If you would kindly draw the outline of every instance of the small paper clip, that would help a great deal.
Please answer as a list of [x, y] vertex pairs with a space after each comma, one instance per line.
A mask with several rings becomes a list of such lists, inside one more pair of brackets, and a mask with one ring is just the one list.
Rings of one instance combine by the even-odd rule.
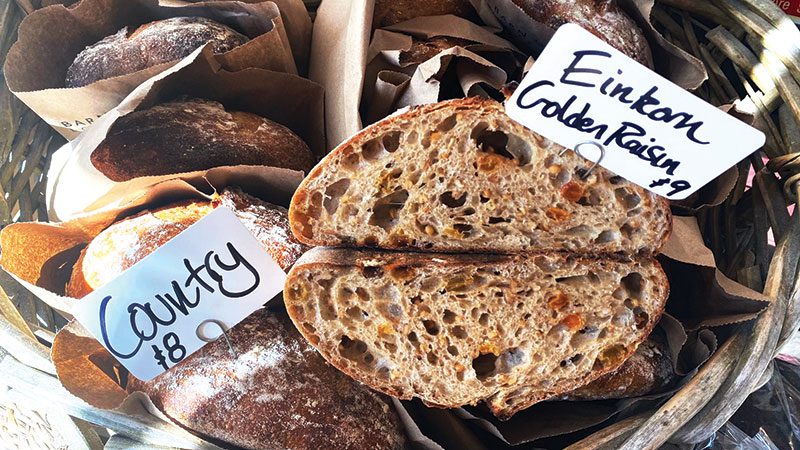
[[[223, 337], [226, 342], [230, 352], [233, 357], [236, 357], [236, 354], [229, 339], [227, 335], [227, 328], [224, 323], [218, 320], [214, 319], [207, 319], [199, 324], [196, 330], [196, 334], [199, 339], [205, 342], [209, 343], [214, 342]], [[202, 334], [201, 335], [201, 330], [207, 323], [211, 323], [216, 325], [220, 328], [221, 334], [214, 338], [210, 338]]]
[[[582, 146], [589, 145], [593, 146], [600, 151], [600, 157], [594, 162], [592, 166], [581, 175], [581, 179], [586, 179], [599, 164], [603, 160], [605, 153], [604, 146], [597, 142], [593, 141], [586, 141], [576, 145], [573, 151], [578, 155], [585, 158], [585, 156], [581, 154], [580, 149]], [[559, 153], [559, 156], [561, 156], [570, 149], [566, 148]]]

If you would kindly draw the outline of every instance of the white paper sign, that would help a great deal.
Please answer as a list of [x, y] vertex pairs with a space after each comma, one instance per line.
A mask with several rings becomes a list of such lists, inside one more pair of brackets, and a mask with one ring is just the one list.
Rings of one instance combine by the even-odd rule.
[[578, 149], [581, 155], [598, 163], [603, 167], [655, 193], [674, 200], [684, 199], [762, 146], [766, 140], [764, 134], [696, 97], [623, 54], [577, 25], [567, 24], [560, 27], [539, 58], [506, 104], [506, 111], [509, 116], [535, 132], [567, 148]]
[[146, 382], [178, 363], [221, 334], [220, 326], [207, 322], [214, 319], [229, 329], [255, 311], [283, 290], [286, 274], [230, 209], [219, 207], [143, 259], [106, 285], [82, 299], [74, 316], [136, 377]]

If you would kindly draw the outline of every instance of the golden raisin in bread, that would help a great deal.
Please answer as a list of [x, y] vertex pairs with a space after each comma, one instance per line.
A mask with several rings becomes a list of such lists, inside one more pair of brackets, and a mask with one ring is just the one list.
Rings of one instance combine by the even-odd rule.
[[474, 21], [478, 19], [477, 13], [469, 0], [428, 0], [424, 1], [412, 0], [375, 0], [373, 19], [373, 29], [385, 27], [409, 20], [418, 17], [444, 15], [453, 15], [465, 18]]
[[[616, 0], [511, 0], [530, 17], [536, 21], [555, 29], [566, 23], [573, 23], [579, 25], [617, 49], [645, 66], [652, 67], [653, 63], [650, 47], [642, 31], [633, 19], [624, 12], [617, 4]], [[525, 47], [536, 47], [535, 43], [526, 43]], [[506, 0], [489, 0], [493, 1], [508, 1]], [[499, 16], [501, 22], [505, 19]]]
[[200, 47], [210, 42], [215, 53], [223, 53], [247, 42], [247, 37], [224, 25], [204, 17], [178, 17], [147, 23], [137, 28], [133, 33], [129, 33], [126, 27], [81, 51], [67, 70], [65, 84], [67, 88], [81, 87], [100, 80], [133, 73], [150, 67], [184, 58]]
[[92, 165], [113, 181], [122, 182], [138, 177], [172, 174], [203, 170], [221, 166], [244, 165], [260, 165], [293, 169], [307, 172], [314, 166], [314, 156], [304, 141], [289, 129], [282, 125], [252, 113], [237, 111], [227, 111], [223, 105], [214, 101], [190, 98], [183, 98], [131, 113], [117, 120], [110, 129], [106, 137], [90, 156]]
[[333, 449], [402, 449], [405, 440], [400, 421], [388, 399], [355, 382], [328, 364], [299, 334], [284, 313], [259, 310], [231, 329], [228, 334], [234, 355], [223, 338], [208, 344], [179, 364], [149, 382], [132, 379], [128, 386], [128, 392], [141, 391], [150, 396], [157, 408], [179, 424], [207, 436], [250, 449], [273, 449], [310, 450]]
[[487, 252], [510, 253], [535, 250], [562, 250], [590, 254], [610, 253], [653, 254], [665, 243], [671, 229], [670, 208], [664, 199], [600, 167], [583, 177], [591, 163], [558, 145], [533, 132], [508, 117], [500, 103], [475, 97], [425, 105], [374, 123], [335, 149], [311, 171], [293, 196], [289, 217], [294, 235], [305, 244], [327, 246], [363, 246], [395, 249], [406, 248], [450, 252]]
[[637, 397], [652, 393], [656, 393], [667, 387], [675, 378], [675, 374], [668, 346], [663, 338], [654, 334], [638, 347], [637, 351], [621, 366], [614, 372], [604, 375], [587, 385], [565, 395], [565, 399], [578, 401], [593, 400], [619, 399]]
[[420, 64], [432, 58], [443, 51], [458, 46], [465, 46], [471, 44], [471, 41], [464, 39], [446, 36], [435, 36], [427, 39], [412, 38], [412, 44], [410, 49], [400, 53], [399, 61], [401, 65], [405, 65]]
[[495, 415], [504, 419], [542, 400], [562, 395], [618, 368], [649, 335], [663, 311], [669, 288], [667, 279], [658, 262], [651, 258], [599, 260], [552, 253], [511, 256], [404, 253], [316, 248], [303, 255], [291, 270], [283, 293], [287, 311], [299, 330], [331, 364], [372, 388], [401, 399], [420, 398], [428, 405], [452, 408], [485, 401]]
[[229, 207], [262, 245], [279, 266], [287, 270], [307, 248], [295, 240], [290, 231], [286, 208], [270, 204], [244, 193], [239, 188], [227, 188], [213, 201], [186, 201], [141, 213], [114, 223], [95, 237], [83, 251], [73, 269], [72, 275], [66, 287], [66, 296], [80, 298], [111, 281], [137, 262], [167, 242], [219, 206]]

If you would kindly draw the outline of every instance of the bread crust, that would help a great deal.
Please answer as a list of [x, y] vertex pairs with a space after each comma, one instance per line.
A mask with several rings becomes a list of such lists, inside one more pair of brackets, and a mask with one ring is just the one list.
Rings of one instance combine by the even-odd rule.
[[[457, 267], [475, 265], [483, 267], [496, 267], [509, 264], [523, 264], [527, 260], [534, 258], [537, 254], [510, 255], [442, 254], [430, 255], [415, 253], [380, 252], [367, 250], [317, 247], [311, 250], [301, 257], [290, 272], [284, 292], [288, 313], [298, 329], [320, 352], [330, 364], [357, 380], [381, 392], [406, 401], [418, 396], [417, 388], [401, 387], [403, 379], [397, 382], [366, 373], [343, 358], [332, 354], [334, 347], [318, 335], [324, 330], [309, 328], [304, 323], [310, 313], [302, 304], [299, 274], [303, 272], [313, 273], [334, 268], [356, 268], [360, 270], [380, 270], [377, 283], [382, 275], [398, 269], [405, 272], [408, 268]], [[564, 395], [618, 369], [636, 350], [639, 345], [651, 334], [663, 311], [669, 292], [669, 284], [661, 266], [654, 260], [647, 260], [655, 271], [653, 289], [657, 296], [645, 326], [638, 330], [631, 344], [622, 351], [618, 348], [613, 362], [599, 367], [595, 366], [584, 378], [577, 380], [566, 379], [547, 388], [522, 390], [522, 385], [509, 394], [510, 388], [492, 393], [483, 398], [494, 415], [505, 421], [521, 410], [541, 401]], [[434, 401], [429, 398], [421, 398], [428, 407], [455, 408], [467, 404], [462, 401]], [[576, 257], [577, 264], [596, 269], [603, 260]], [[566, 255], [553, 254], [541, 254], [547, 257], [568, 258]], [[374, 298], [370, 302], [380, 302], [384, 299]]]
[[128, 74], [151, 67], [183, 58], [198, 48], [210, 42], [215, 54], [224, 53], [249, 41], [249, 38], [222, 24], [203, 17], [176, 17], [143, 24], [129, 35], [127, 27], [82, 50], [67, 70], [65, 84], [67, 88], [82, 87], [100, 80]]
[[465, 46], [471, 44], [471, 41], [464, 39], [446, 36], [435, 36], [427, 39], [412, 38], [412, 44], [410, 49], [400, 53], [399, 61], [401, 65], [411, 65], [420, 64], [432, 58], [443, 51], [458, 46]]
[[632, 398], [658, 392], [668, 386], [676, 378], [669, 349], [664, 338], [658, 334], [657, 330], [646, 341], [639, 346], [636, 352], [617, 369], [566, 395], [564, 399], [575, 401], [587, 401]]
[[341, 449], [402, 449], [405, 439], [400, 421], [388, 399], [353, 381], [329, 365], [297, 332], [285, 313], [259, 310], [231, 329], [227, 334], [235, 355], [231, 354], [223, 339], [208, 344], [170, 370], [148, 382], [132, 379], [127, 386], [128, 392], [142, 391], [149, 395], [156, 407], [182, 426], [208, 436], [250, 449], [280, 448], [298, 450]]
[[617, 4], [616, 0], [511, 0], [531, 18], [548, 26], [555, 29], [566, 23], [574, 23], [584, 28], [622, 52], [646, 66], [653, 67], [653, 60], [649, 45], [643, 33], [639, 27]]
[[[319, 190], [328, 173], [337, 173], [341, 165], [349, 161], [358, 160], [363, 144], [379, 140], [391, 130], [405, 129], [429, 116], [439, 113], [456, 115], [469, 112], [478, 112], [485, 116], [505, 114], [503, 105], [495, 101], [478, 97], [469, 97], [420, 106], [388, 117], [362, 130], [328, 154], [305, 178], [294, 194], [289, 211], [290, 223], [294, 234], [300, 241], [312, 246], [353, 246], [392, 249], [411, 249], [427, 251], [493, 253], [513, 253], [521, 251], [568, 250], [584, 254], [615, 253], [651, 255], [657, 254], [669, 238], [672, 228], [672, 217], [669, 204], [665, 199], [620, 178], [620, 186], [625, 188], [642, 200], [643, 206], [653, 211], [652, 230], [646, 231], [653, 234], [649, 242], [643, 242], [640, 248], [621, 248], [609, 251], [581, 246], [569, 249], [533, 247], [503, 247], [495, 243], [477, 243], [455, 237], [445, 242], [426, 242], [426, 247], [421, 246], [424, 236], [417, 236], [417, 243], [410, 236], [406, 239], [391, 237], [376, 240], [366, 236], [353, 236], [339, 231], [335, 233], [318, 231], [312, 223], [316, 213], [323, 213]], [[533, 145], [540, 146], [551, 154], [559, 154], [563, 148], [543, 138], [520, 125], [507, 119], [515, 132], [529, 137]], [[597, 167], [591, 174], [599, 180], [619, 179], [602, 167]], [[574, 164], [582, 164], [583, 158], [574, 156]], [[564, 158], [572, 158], [570, 151]], [[513, 171], [511, 166], [501, 168]], [[502, 181], [498, 176], [497, 183], [501, 185]], [[366, 170], [367, 177], [373, 172]]]
[[229, 111], [219, 102], [193, 98], [183, 98], [178, 100], [159, 104], [147, 109], [130, 113], [116, 121], [105, 138], [91, 154], [90, 159], [95, 168], [113, 181], [122, 182], [138, 177], [175, 174], [209, 169], [214, 167], [238, 165], [260, 165], [285, 168], [307, 172], [314, 165], [314, 156], [304, 141], [285, 126], [251, 113], [238, 111]]
[[237, 188], [226, 188], [214, 201], [183, 201], [123, 219], [113, 224], [96, 236], [82, 252], [74, 267], [65, 291], [67, 296], [81, 298], [107, 283], [140, 260], [160, 247], [219, 206], [229, 207], [283, 269], [287, 270], [307, 248], [293, 238], [289, 229], [287, 213], [284, 208], [270, 204], [246, 194]]
[[415, 0], [375, 0], [373, 19], [373, 29], [378, 28], [386, 27], [418, 17], [428, 16], [445, 15], [450, 14], [468, 19], [474, 21], [478, 19], [477, 13], [471, 4], [469, 0], [429, 0], [422, 2]]

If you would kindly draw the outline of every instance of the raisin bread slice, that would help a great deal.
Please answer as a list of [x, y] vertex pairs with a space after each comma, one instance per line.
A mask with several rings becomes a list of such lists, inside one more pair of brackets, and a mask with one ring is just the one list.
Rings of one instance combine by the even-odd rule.
[[305, 254], [290, 271], [284, 293], [287, 310], [298, 329], [332, 365], [374, 389], [402, 399], [419, 398], [431, 406], [454, 407], [485, 401], [497, 417], [505, 418], [540, 401], [567, 393], [619, 367], [650, 333], [662, 313], [669, 289], [667, 279], [658, 262], [650, 258], [630, 260], [580, 258], [561, 253], [509, 256], [490, 255], [402, 253], [316, 248]]
[[408, 248], [448, 252], [486, 252], [509, 253], [533, 250], [563, 250], [592, 254], [604, 253], [653, 254], [665, 243], [671, 228], [671, 216], [667, 201], [599, 167], [583, 179], [590, 162], [541, 137], [509, 118], [499, 102], [477, 98], [466, 98], [429, 105], [391, 116], [369, 127], [335, 149], [306, 177], [293, 198], [289, 216], [295, 237], [308, 244], [322, 246], [363, 246], [395, 249]]

